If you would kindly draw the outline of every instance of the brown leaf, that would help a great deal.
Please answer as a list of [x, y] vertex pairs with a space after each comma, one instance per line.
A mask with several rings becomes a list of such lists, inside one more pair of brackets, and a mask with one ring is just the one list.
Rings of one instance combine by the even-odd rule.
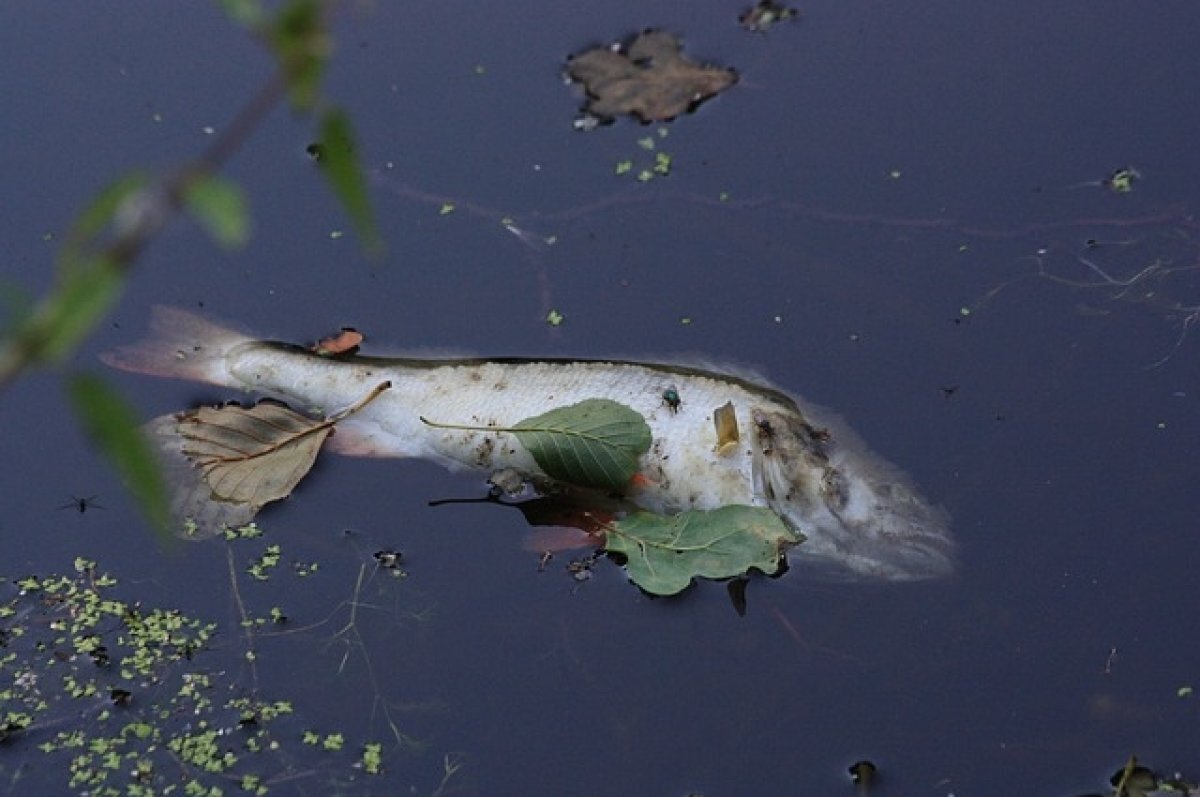
[[254, 511], [266, 504], [288, 496], [300, 480], [311, 468], [322, 444], [333, 428], [334, 421], [312, 419], [274, 401], [264, 401], [250, 408], [233, 405], [218, 408], [204, 407], [185, 414], [179, 421], [179, 433], [184, 440], [183, 453], [199, 468], [215, 499], [247, 505]]
[[204, 407], [155, 419], [145, 428], [162, 453], [164, 470], [173, 487], [172, 514], [184, 524], [178, 535], [190, 539], [203, 539], [219, 532], [224, 525], [233, 528], [247, 524], [265, 504], [287, 497], [311, 468], [322, 445], [340, 420], [357, 411], [391, 386], [385, 381], [354, 405], [323, 419], [305, 416], [276, 401], [265, 400], [249, 408], [233, 404], [217, 407]]
[[351, 327], [343, 327], [338, 334], [321, 339], [310, 350], [321, 356], [328, 356], [351, 355], [356, 353], [364, 338], [361, 333]]
[[683, 56], [677, 38], [664, 32], [650, 30], [641, 34], [624, 48], [598, 47], [571, 58], [566, 66], [570, 79], [584, 84], [589, 98], [583, 110], [605, 121], [626, 113], [635, 116], [644, 122], [665, 121], [695, 109], [700, 103], [736, 82], [737, 76], [734, 70], [699, 64]]

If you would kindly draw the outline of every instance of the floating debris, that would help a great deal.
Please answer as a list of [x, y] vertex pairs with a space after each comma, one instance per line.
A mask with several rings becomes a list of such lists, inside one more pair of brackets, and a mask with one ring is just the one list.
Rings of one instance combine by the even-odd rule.
[[748, 30], [754, 32], [764, 32], [778, 23], [796, 18], [799, 14], [796, 10], [785, 6], [772, 0], [761, 0], [756, 5], [742, 13], [739, 17], [739, 23]]
[[661, 31], [647, 30], [628, 43], [597, 47], [568, 59], [567, 74], [570, 80], [584, 85], [587, 95], [583, 110], [594, 122], [575, 123], [578, 129], [591, 130], [599, 124], [606, 124], [623, 115], [632, 115], [644, 123], [670, 120], [684, 113], [694, 111], [702, 102], [737, 82], [737, 73], [730, 69], [697, 63], [683, 56], [677, 38]]

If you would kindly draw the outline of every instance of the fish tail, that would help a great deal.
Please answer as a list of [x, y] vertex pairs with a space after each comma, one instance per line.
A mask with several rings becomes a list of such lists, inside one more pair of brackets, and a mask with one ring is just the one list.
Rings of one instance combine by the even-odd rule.
[[227, 367], [227, 355], [237, 346], [253, 341], [251, 337], [208, 320], [195, 313], [175, 307], [157, 306], [152, 310], [151, 333], [139, 342], [101, 354], [100, 359], [109, 366], [125, 371], [229, 386], [236, 383]]

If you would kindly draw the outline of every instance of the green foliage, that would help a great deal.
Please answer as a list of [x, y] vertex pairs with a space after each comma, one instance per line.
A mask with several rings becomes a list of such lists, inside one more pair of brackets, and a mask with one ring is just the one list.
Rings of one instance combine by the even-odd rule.
[[520, 422], [511, 429], [545, 472], [553, 478], [575, 485], [621, 490], [637, 471], [640, 456], [649, 449], [652, 440], [649, 426], [641, 415], [627, 406], [608, 399], [589, 399], [573, 405], [556, 409]]
[[57, 282], [55, 291], [35, 309], [15, 331], [10, 345], [22, 347], [28, 351], [29, 359], [59, 361], [71, 353], [115, 303], [123, 290], [125, 277], [123, 263], [115, 252], [98, 247], [98, 242], [105, 231], [120, 224], [135, 227], [139, 224], [139, 214], [146, 212], [144, 201], [148, 181], [144, 174], [134, 173], [116, 182], [102, 191], [80, 215], [71, 228], [57, 262]]
[[201, 223], [216, 242], [229, 249], [244, 247], [249, 238], [250, 228], [249, 215], [245, 195], [239, 187], [228, 181], [212, 176], [204, 176], [191, 183], [186, 189], [185, 204], [192, 216]]
[[259, 0], [219, 0], [219, 4], [228, 17], [234, 22], [252, 30], [260, 29], [266, 22], [266, 14]]
[[379, 255], [383, 247], [374, 219], [356, 151], [355, 138], [350, 120], [341, 110], [333, 109], [322, 113], [319, 126], [320, 154], [318, 165], [349, 216], [363, 242], [368, 254]]
[[382, 745], [378, 743], [368, 743], [364, 746], [361, 763], [363, 769], [367, 774], [376, 775], [381, 774], [383, 770], [382, 763]]
[[[110, 595], [117, 581], [99, 570], [92, 560], [76, 559], [74, 576], [26, 577], [16, 584], [20, 591], [0, 604], [0, 614], [8, 616], [6, 654], [0, 661], [0, 699], [9, 709], [0, 720], [0, 729], [37, 735], [41, 752], [61, 758], [70, 791], [98, 794], [138, 793], [137, 788], [152, 789], [177, 776], [180, 767], [163, 754], [163, 748], [194, 753], [183, 761], [185, 772], [191, 764], [208, 771], [229, 752], [215, 759], [199, 752], [214, 730], [204, 718], [213, 714], [211, 685], [202, 674], [180, 670], [209, 646], [216, 626], [172, 611], [128, 603]], [[170, 694], [175, 694], [157, 707], [140, 703], [152, 695]], [[172, 727], [161, 718], [190, 717]], [[62, 718], [87, 717], [75, 726]]]
[[319, 0], [289, 0], [279, 12], [268, 35], [287, 81], [290, 100], [296, 109], [310, 111], [315, 107], [318, 96], [319, 85], [331, 47], [322, 14], [324, 6]]
[[433, 427], [514, 434], [546, 474], [555, 480], [582, 487], [622, 490], [637, 471], [641, 455], [649, 449], [652, 439], [649, 427], [642, 415], [618, 402], [607, 399], [588, 399], [575, 404], [558, 408], [521, 421], [512, 427], [479, 427], [435, 422], [422, 417], [421, 421]]
[[88, 434], [122, 476], [137, 499], [154, 528], [168, 538], [169, 511], [166, 487], [156, 459], [139, 430], [137, 417], [128, 404], [99, 378], [91, 375], [74, 375], [68, 382], [69, 394], [76, 413]]
[[145, 190], [150, 183], [149, 177], [144, 172], [134, 171], [111, 184], [101, 191], [84, 210], [71, 227], [63, 253], [68, 259], [78, 256], [79, 250], [91, 244], [94, 238], [104, 231], [113, 221], [123, 207], [128, 209], [123, 215], [122, 225], [128, 227], [135, 217], [133, 198], [140, 192]]
[[653, 594], [670, 595], [683, 591], [695, 577], [718, 579], [743, 575], [753, 568], [769, 575], [777, 574], [785, 549], [801, 542], [802, 536], [793, 531], [769, 508], [732, 505], [709, 511], [688, 511], [669, 517], [646, 512], [637, 512], [606, 526], [606, 551], [623, 555], [630, 578], [642, 589]]
[[[259, 0], [219, 0], [226, 15], [268, 43], [280, 63], [279, 74], [234, 118], [229, 136], [219, 137], [203, 156], [159, 180], [134, 171], [101, 191], [74, 221], [57, 260], [56, 284], [49, 294], [10, 320], [10, 329], [0, 342], [0, 389], [29, 368], [66, 360], [118, 300], [139, 253], [183, 207], [225, 248], [243, 247], [250, 235], [250, 223], [246, 199], [239, 188], [215, 175], [225, 161], [235, 152], [286, 91], [295, 107], [310, 112], [318, 107], [320, 82], [332, 48], [326, 14], [331, 5], [317, 0], [287, 0], [272, 17]], [[72, 380], [70, 390], [78, 416], [106, 454], [123, 473], [156, 526], [165, 528], [166, 508], [162, 488], [149, 473], [148, 456], [128, 422], [131, 413], [117, 397], [93, 379], [82, 377]], [[321, 163], [324, 171], [371, 253], [382, 249], [355, 153], [350, 122], [342, 112], [330, 109], [320, 117], [320, 135], [327, 144], [328, 157]], [[116, 412], [116, 421], [105, 416], [110, 410]]]
[[125, 279], [124, 270], [120, 262], [105, 254], [64, 256], [64, 266], [56, 290], [38, 308], [17, 333], [22, 345], [30, 350], [34, 361], [61, 361], [70, 354], [108, 312], [123, 292]]
[[[104, 796], [165, 794], [225, 795], [241, 789], [250, 794], [287, 793], [298, 775], [297, 761], [304, 761], [303, 777], [320, 779], [314, 787], [320, 794], [385, 772], [384, 744], [334, 728], [304, 732], [307, 722], [292, 700], [261, 694], [253, 662], [257, 635], [272, 636], [258, 620], [283, 614], [276, 606], [261, 619], [250, 615], [235, 586], [243, 621], [236, 634], [223, 634], [216, 625], [173, 609], [123, 597], [124, 587], [91, 560], [80, 557], [69, 575], [0, 576], [0, 744], [0, 756], [20, 755], [21, 767], [41, 771], [38, 782], [44, 792]], [[244, 639], [246, 669], [230, 668], [217, 648], [231, 644]], [[399, 746], [419, 750], [419, 742], [401, 733], [384, 705], [383, 712]], [[344, 609], [361, 606], [362, 569], [353, 596]], [[355, 633], [353, 617], [333, 638]], [[260, 541], [236, 540], [231, 545], [259, 547]], [[270, 686], [273, 691], [287, 688], [281, 681]]]

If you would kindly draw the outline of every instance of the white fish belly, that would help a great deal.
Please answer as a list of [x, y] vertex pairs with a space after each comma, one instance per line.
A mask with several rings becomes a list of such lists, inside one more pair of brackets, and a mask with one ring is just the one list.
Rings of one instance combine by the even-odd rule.
[[[429, 458], [449, 467], [493, 471], [509, 467], [536, 478], [546, 476], [512, 433], [484, 431], [488, 427], [509, 428], [527, 418], [589, 399], [602, 398], [619, 402], [645, 417], [653, 440], [627, 497], [646, 508], [657, 510], [707, 509], [730, 504], [764, 504], [754, 484], [751, 449], [747, 442], [719, 453], [713, 411], [731, 403], [741, 430], [752, 428], [752, 409], [777, 403], [738, 384], [718, 377], [635, 364], [602, 362], [512, 362], [472, 361], [423, 367], [331, 361], [267, 345], [251, 344], [229, 357], [229, 371], [247, 388], [283, 398], [299, 405], [329, 413], [355, 402], [381, 382], [391, 382], [392, 387], [364, 409], [340, 423], [332, 444], [344, 453]], [[425, 422], [482, 427], [478, 430], [443, 429]], [[674, 407], [663, 398], [668, 389], [678, 394], [679, 404]]]

